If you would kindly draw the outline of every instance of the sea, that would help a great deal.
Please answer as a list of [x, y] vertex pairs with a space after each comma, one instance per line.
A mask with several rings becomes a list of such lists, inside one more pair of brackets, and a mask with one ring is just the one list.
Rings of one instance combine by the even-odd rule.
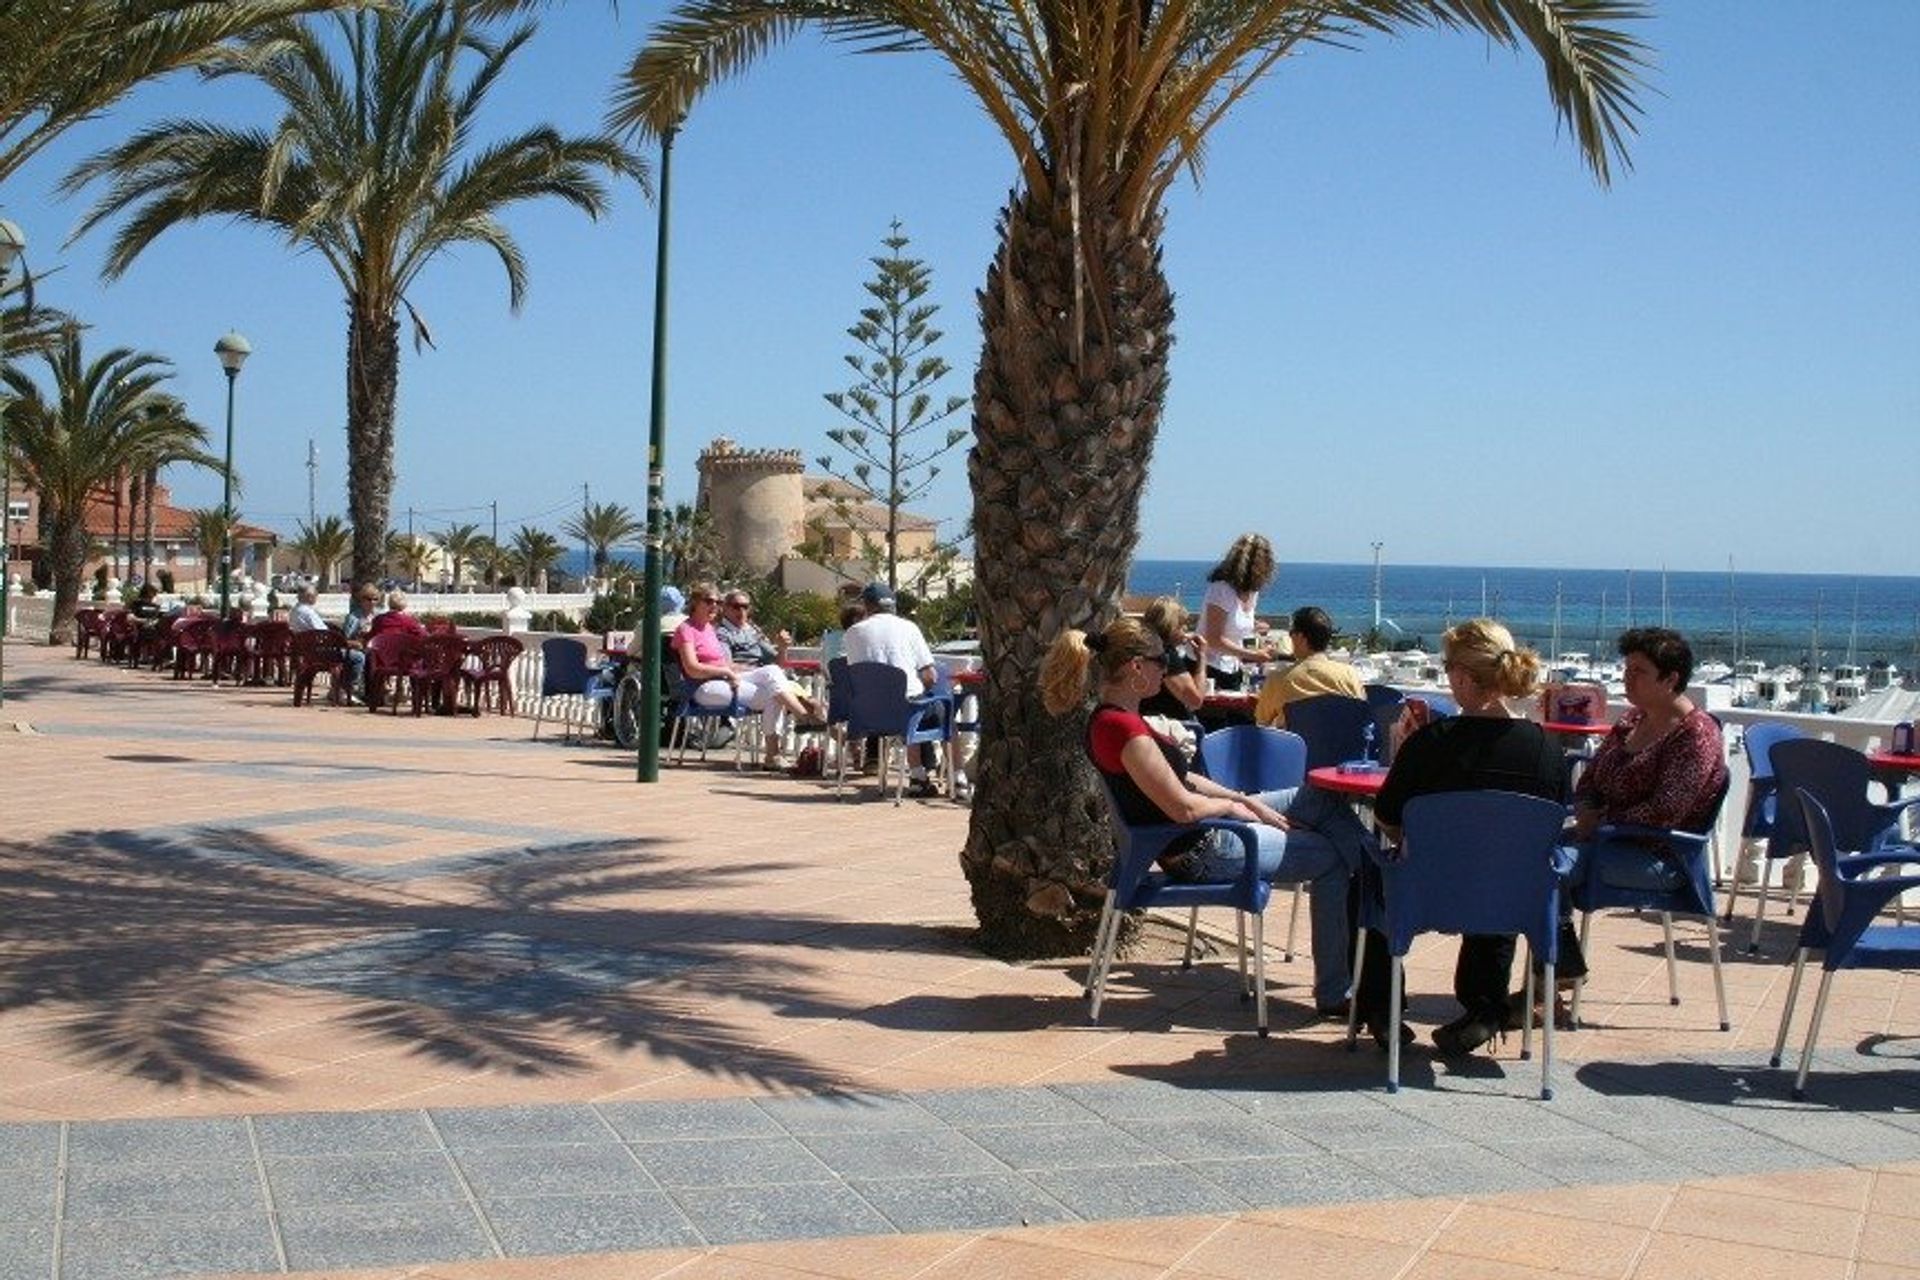
[[[1773, 664], [1884, 662], [1908, 672], [1920, 669], [1920, 577], [1469, 567], [1388, 563], [1379, 569], [1380, 630], [1388, 647], [1438, 649], [1441, 633], [1455, 621], [1485, 614], [1504, 622], [1518, 638], [1547, 656], [1574, 651], [1611, 658], [1618, 633], [1630, 626], [1667, 625], [1687, 635], [1699, 660], [1750, 658]], [[1259, 613], [1274, 620], [1302, 605], [1316, 605], [1328, 611], [1342, 635], [1363, 635], [1374, 623], [1374, 567], [1370, 564], [1287, 562], [1259, 597]], [[1129, 593], [1138, 596], [1173, 595], [1197, 610], [1213, 561], [1139, 559], [1129, 574]]]

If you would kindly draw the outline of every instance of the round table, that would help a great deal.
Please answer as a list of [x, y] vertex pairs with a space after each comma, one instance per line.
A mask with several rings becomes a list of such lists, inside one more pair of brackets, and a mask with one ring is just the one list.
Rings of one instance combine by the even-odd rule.
[[1389, 771], [1384, 768], [1366, 771], [1346, 771], [1336, 765], [1311, 769], [1306, 776], [1309, 783], [1325, 790], [1367, 798], [1375, 797], [1383, 786]]
[[1611, 724], [1604, 722], [1591, 722], [1581, 723], [1550, 721], [1543, 721], [1541, 727], [1551, 733], [1572, 736], [1603, 736], [1611, 731]]
[[987, 677], [984, 669], [974, 668], [952, 672], [952, 683], [958, 688], [977, 688], [984, 685]]
[[819, 675], [824, 667], [819, 659], [806, 658], [784, 658], [779, 661], [782, 668], [797, 675]]
[[1920, 755], [1912, 754], [1898, 754], [1888, 751], [1876, 751], [1868, 753], [1866, 758], [1871, 765], [1877, 768], [1903, 771], [1911, 774], [1920, 773]]

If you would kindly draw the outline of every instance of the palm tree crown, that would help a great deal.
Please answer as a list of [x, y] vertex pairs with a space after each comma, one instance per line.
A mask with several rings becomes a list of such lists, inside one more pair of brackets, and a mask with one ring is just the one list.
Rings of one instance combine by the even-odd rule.
[[596, 218], [608, 207], [607, 177], [646, 178], [641, 163], [610, 137], [569, 137], [546, 125], [485, 145], [476, 138], [479, 112], [491, 89], [534, 30], [526, 23], [495, 39], [479, 20], [486, 8], [461, 0], [444, 0], [269, 27], [214, 61], [211, 74], [251, 76], [273, 92], [283, 113], [271, 131], [194, 120], [164, 122], [84, 161], [65, 180], [70, 192], [103, 180], [107, 189], [83, 220], [83, 230], [126, 214], [109, 247], [104, 273], [119, 276], [168, 227], [205, 218], [229, 218], [266, 227], [327, 263], [345, 292], [349, 308], [348, 363], [349, 506], [355, 533], [354, 576], [358, 582], [376, 578], [390, 510], [400, 308], [407, 307], [417, 342], [432, 342], [424, 321], [407, 300], [408, 290], [427, 265], [455, 245], [476, 245], [491, 251], [506, 273], [510, 307], [519, 308], [528, 282], [526, 261], [498, 214], [524, 201], [555, 197]]
[[618, 503], [591, 504], [578, 516], [572, 517], [563, 527], [563, 534], [589, 546], [595, 577], [605, 577], [613, 548], [628, 543], [645, 532], [645, 525], [626, 507]]

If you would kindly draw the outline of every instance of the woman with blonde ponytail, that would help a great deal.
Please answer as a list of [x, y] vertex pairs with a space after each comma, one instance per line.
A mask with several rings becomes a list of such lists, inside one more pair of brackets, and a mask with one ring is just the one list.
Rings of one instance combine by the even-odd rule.
[[[1346, 805], [1314, 788], [1286, 789], [1250, 795], [1231, 790], [1203, 775], [1189, 773], [1184, 755], [1172, 741], [1157, 734], [1140, 714], [1140, 702], [1160, 690], [1168, 658], [1160, 636], [1137, 620], [1122, 617], [1094, 635], [1070, 629], [1058, 635], [1043, 663], [1039, 684], [1045, 707], [1056, 716], [1079, 712], [1091, 691], [1098, 697], [1086, 730], [1086, 750], [1127, 823], [1194, 823], [1207, 818], [1228, 818], [1256, 825], [1260, 876], [1272, 882], [1312, 884], [1312, 944], [1316, 1006], [1329, 1015], [1342, 1010], [1352, 967], [1347, 905], [1351, 877], [1371, 839]], [[1217, 830], [1196, 830], [1189, 839], [1173, 842], [1159, 862], [1176, 880], [1229, 881], [1241, 873], [1246, 855], [1241, 841]]]

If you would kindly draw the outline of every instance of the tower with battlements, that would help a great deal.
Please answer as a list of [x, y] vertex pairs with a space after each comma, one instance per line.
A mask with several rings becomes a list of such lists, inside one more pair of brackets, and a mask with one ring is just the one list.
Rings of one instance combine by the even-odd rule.
[[720, 556], [757, 573], [770, 573], [805, 536], [804, 464], [800, 450], [765, 449], [741, 450], [730, 438], [716, 438], [699, 456], [697, 506], [710, 512]]

